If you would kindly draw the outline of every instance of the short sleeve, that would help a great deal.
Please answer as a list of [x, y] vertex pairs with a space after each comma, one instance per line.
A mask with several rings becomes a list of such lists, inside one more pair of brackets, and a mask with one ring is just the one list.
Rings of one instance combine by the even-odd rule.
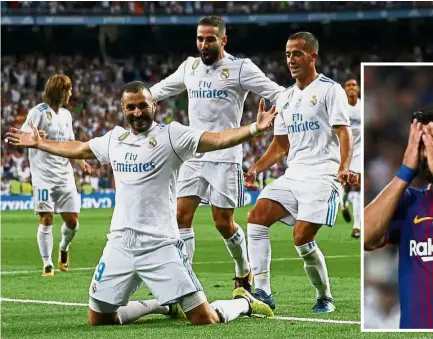
[[101, 164], [106, 164], [110, 163], [109, 155], [109, 151], [110, 143], [113, 131], [114, 130], [112, 130], [108, 132], [103, 136], [94, 138], [89, 141], [89, 147], [96, 157]]
[[280, 114], [279, 112], [274, 121], [274, 135], [287, 135], [288, 133], [287, 127], [285, 123], [281, 113]]
[[407, 219], [407, 211], [410, 204], [413, 196], [408, 188], [404, 193], [400, 200], [396, 211], [390, 223], [389, 229], [385, 236], [385, 244], [400, 244], [400, 239], [401, 231], [405, 224]]
[[342, 87], [338, 84], [333, 84], [326, 94], [325, 101], [326, 105], [329, 115], [329, 121], [331, 126], [341, 125], [350, 126], [350, 121], [348, 109], [348, 100], [345, 92]]
[[284, 87], [280, 86], [276, 83], [268, 78], [250, 59], [245, 59], [242, 64], [240, 68], [240, 72], [239, 79], [241, 87], [246, 90], [250, 91], [274, 103], [275, 103], [278, 97], [281, 92], [285, 91]]
[[172, 148], [175, 153], [183, 162], [192, 158], [195, 156], [200, 139], [202, 135], [205, 131], [198, 130], [187, 126], [182, 125], [176, 122], [169, 123], [168, 129], [169, 137]]
[[30, 122], [31, 121], [35, 127], [39, 129], [41, 125], [42, 119], [42, 113], [37, 107], [33, 107], [28, 113], [25, 121], [21, 127], [21, 130], [26, 132], [31, 131]]
[[185, 69], [188, 59], [179, 66], [177, 70], [166, 78], [154, 85], [149, 89], [153, 97], [156, 101], [160, 101], [169, 97], [174, 96], [184, 91], [186, 88], [184, 83]]

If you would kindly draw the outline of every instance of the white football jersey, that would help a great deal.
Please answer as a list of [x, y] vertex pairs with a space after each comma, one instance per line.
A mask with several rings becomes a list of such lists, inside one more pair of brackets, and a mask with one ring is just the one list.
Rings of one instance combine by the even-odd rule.
[[359, 98], [354, 106], [348, 104], [348, 109], [350, 120], [351, 127], [353, 138], [353, 153], [352, 158], [358, 157], [361, 156], [361, 104]]
[[341, 85], [320, 74], [315, 80], [302, 90], [298, 86], [294, 85], [281, 94], [277, 101], [277, 109], [278, 113], [274, 125], [274, 135], [288, 135], [290, 146], [287, 161], [287, 168], [285, 174], [287, 178], [299, 181], [311, 181], [336, 180], [341, 160], [338, 138], [331, 126], [340, 125], [350, 126], [348, 111], [348, 101], [345, 93]]
[[[269, 79], [250, 59], [242, 59], [236, 58], [226, 53], [223, 59], [209, 66], [205, 65], [200, 58], [188, 57], [173, 74], [150, 88], [153, 97], [159, 101], [187, 90], [188, 94], [188, 110], [190, 126], [202, 130], [219, 132], [227, 129], [240, 127], [244, 106], [244, 102], [249, 91], [258, 94], [274, 103], [281, 92], [285, 89]], [[203, 161], [224, 162], [241, 164], [243, 157], [241, 144], [232, 148], [207, 153], [193, 160]]]
[[116, 203], [111, 222], [110, 231], [116, 231], [130, 229], [140, 232], [144, 241], [151, 248], [159, 247], [178, 240], [179, 234], [176, 213], [177, 208], [176, 191], [176, 182], [179, 168], [182, 163], [194, 156], [203, 132], [174, 122], [168, 125], [161, 125], [154, 122], [148, 131], [135, 135], [121, 127], [116, 127], [101, 137], [91, 139], [89, 143], [90, 148], [100, 162], [104, 164], [110, 163], [113, 170], [116, 189]]
[[[75, 186], [75, 182], [74, 178], [73, 169], [69, 159], [47, 153], [46, 152], [31, 148], [29, 154], [32, 181], [32, 185]], [[66, 108], [60, 108], [57, 113], [45, 103], [41, 103], [31, 109], [28, 114], [26, 120], [21, 128], [24, 131], [30, 131], [30, 120], [39, 130], [43, 130], [47, 132], [46, 139], [60, 141], [67, 141], [74, 140], [73, 126], [71, 113]]]

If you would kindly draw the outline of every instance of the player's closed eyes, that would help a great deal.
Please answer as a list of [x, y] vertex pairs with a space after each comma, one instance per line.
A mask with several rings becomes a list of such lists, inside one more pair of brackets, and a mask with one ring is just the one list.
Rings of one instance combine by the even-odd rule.
[[130, 104], [126, 105], [126, 110], [130, 111], [134, 111], [137, 107], [140, 110], [144, 110], [149, 108], [150, 106], [145, 102], [141, 102], [137, 104]]

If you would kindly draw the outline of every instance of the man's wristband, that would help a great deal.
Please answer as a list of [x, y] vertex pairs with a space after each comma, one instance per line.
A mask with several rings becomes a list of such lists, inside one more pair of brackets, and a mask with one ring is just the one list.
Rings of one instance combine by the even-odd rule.
[[257, 127], [257, 123], [255, 122], [250, 125], [250, 134], [254, 136], [260, 135], [263, 132], [258, 131]]
[[416, 171], [403, 164], [402, 164], [399, 170], [396, 175], [398, 178], [408, 183], [409, 183], [414, 179], [416, 175]]

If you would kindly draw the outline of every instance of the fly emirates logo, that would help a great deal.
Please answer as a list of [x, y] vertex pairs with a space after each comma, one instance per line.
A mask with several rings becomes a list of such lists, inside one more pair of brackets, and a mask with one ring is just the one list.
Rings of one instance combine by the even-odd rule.
[[428, 238], [427, 241], [423, 242], [418, 242], [415, 240], [410, 240], [409, 247], [409, 251], [410, 251], [409, 255], [412, 257], [413, 256], [421, 257], [422, 261], [425, 262], [433, 262], [433, 242], [432, 238]]

